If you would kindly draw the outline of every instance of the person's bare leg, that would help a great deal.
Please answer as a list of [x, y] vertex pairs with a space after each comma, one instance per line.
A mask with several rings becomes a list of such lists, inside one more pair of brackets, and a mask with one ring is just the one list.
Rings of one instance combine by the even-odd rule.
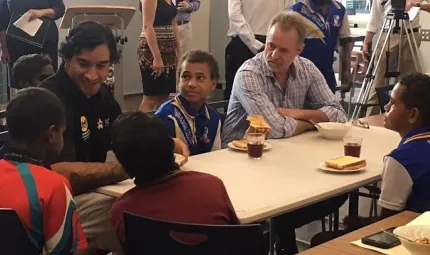
[[154, 110], [156, 110], [165, 102], [169, 100], [169, 95], [165, 95], [161, 96], [157, 96], [156, 99]]
[[164, 95], [162, 96], [144, 96], [141, 104], [139, 108], [140, 111], [144, 112], [148, 112], [156, 110], [165, 102], [169, 99], [169, 95]]
[[155, 106], [155, 97], [151, 96], [143, 96], [143, 98], [139, 108], [140, 111], [145, 112], [149, 112], [154, 110]]

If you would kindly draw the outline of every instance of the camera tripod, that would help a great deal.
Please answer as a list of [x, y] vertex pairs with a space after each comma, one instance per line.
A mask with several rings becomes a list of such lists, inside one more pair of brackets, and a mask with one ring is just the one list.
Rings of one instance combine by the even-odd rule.
[[[408, 14], [403, 10], [396, 10], [390, 12], [384, 20], [381, 29], [387, 31], [386, 33], [381, 32], [378, 37], [374, 54], [371, 55], [367, 70], [357, 99], [357, 102], [352, 115], [352, 119], [358, 119], [364, 107], [368, 107], [367, 101], [377, 72], [380, 67], [381, 61], [383, 54], [387, 54], [387, 63], [385, 73], [385, 79], [395, 78], [400, 75], [400, 70], [402, 51], [402, 37], [406, 35], [409, 49], [410, 49], [416, 72], [422, 72], [422, 60], [420, 55], [418, 46], [411, 27], [411, 22]], [[389, 57], [390, 53], [389, 51], [390, 39], [393, 34], [399, 34], [399, 39], [397, 69], [395, 72], [389, 72]], [[385, 40], [381, 38], [386, 34]], [[388, 30], [384, 29], [388, 26]], [[369, 48], [369, 56], [370, 54], [370, 47]], [[382, 43], [382, 47], [378, 47], [381, 45]]]

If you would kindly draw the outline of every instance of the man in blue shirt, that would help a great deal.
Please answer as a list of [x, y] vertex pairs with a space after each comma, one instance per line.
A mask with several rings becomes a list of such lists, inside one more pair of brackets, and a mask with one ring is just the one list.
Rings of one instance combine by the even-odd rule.
[[[350, 37], [351, 35], [348, 19], [345, 8], [341, 3], [333, 0], [303, 0], [293, 5], [289, 9], [300, 14], [309, 21], [314, 33], [309, 33], [305, 41], [305, 47], [300, 55], [312, 61], [318, 68], [324, 76], [331, 90], [334, 92], [337, 85], [333, 68], [334, 56], [334, 51], [340, 46], [339, 54], [342, 68], [341, 78], [342, 90], [349, 90], [351, 82], [350, 77], [351, 55], [351, 51], [353, 44]], [[309, 34], [319, 34], [318, 38]]]
[[180, 54], [184, 54], [191, 49], [192, 31], [191, 18], [191, 14], [199, 10], [200, 6], [200, 0], [176, 0], [177, 4], [177, 10], [178, 10], [176, 18], [178, 26], [179, 34], [179, 38]]
[[180, 95], [162, 105], [156, 113], [163, 121], [168, 129], [169, 133], [172, 137], [178, 138], [188, 145], [190, 154], [194, 155], [220, 149], [221, 145], [220, 131], [221, 129], [221, 119], [219, 113], [214, 109], [205, 103], [206, 98], [215, 90], [219, 75], [219, 67], [217, 62], [212, 54], [199, 50], [191, 50], [183, 55], [180, 59], [177, 72], [180, 91]]

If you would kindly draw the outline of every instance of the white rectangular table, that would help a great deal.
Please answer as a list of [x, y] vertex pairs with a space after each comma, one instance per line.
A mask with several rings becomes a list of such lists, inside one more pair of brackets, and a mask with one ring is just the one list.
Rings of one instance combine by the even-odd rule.
[[[351, 174], [335, 174], [322, 171], [317, 169], [318, 165], [325, 160], [343, 155], [343, 142], [324, 140], [317, 131], [308, 132], [292, 138], [277, 140], [267, 140], [274, 147], [270, 150], [265, 152], [261, 160], [249, 159], [246, 153], [226, 149], [191, 157], [182, 170], [193, 170], [215, 175], [224, 182], [230, 198], [239, 218], [242, 223], [248, 223], [262, 220], [318, 202], [337, 195], [343, 194], [379, 180], [382, 168], [383, 157], [399, 144], [400, 138], [397, 133], [378, 127], [372, 126], [369, 130], [356, 127], [351, 128], [350, 134], [363, 136], [362, 157], [367, 160], [367, 170], [359, 173]], [[128, 180], [120, 183], [99, 188], [97, 192], [111, 196], [118, 197], [134, 186], [133, 181]]]

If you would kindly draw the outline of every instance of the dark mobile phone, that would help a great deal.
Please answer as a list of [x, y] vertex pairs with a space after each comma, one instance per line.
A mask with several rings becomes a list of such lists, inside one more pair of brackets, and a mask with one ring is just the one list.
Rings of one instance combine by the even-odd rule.
[[[400, 240], [396, 237], [392, 235], [390, 235], [381, 231], [381, 232], [376, 233], [363, 238], [362, 239], [362, 243], [368, 245], [383, 249], [389, 249], [394, 247], [400, 245]], [[384, 230], [392, 234], [395, 228], [395, 227]]]

